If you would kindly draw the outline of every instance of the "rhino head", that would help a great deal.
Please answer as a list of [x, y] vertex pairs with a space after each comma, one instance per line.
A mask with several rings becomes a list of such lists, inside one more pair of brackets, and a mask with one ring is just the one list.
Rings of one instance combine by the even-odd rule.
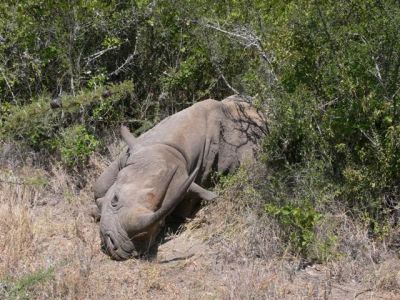
[[196, 177], [199, 167], [189, 176], [185, 167], [173, 161], [176, 157], [159, 147], [146, 147], [135, 149], [135, 139], [126, 127], [122, 127], [121, 132], [123, 138], [129, 147], [130, 155], [126, 163], [121, 169], [112, 167], [106, 170], [99, 179], [97, 185], [105, 185], [107, 190], [105, 194], [95, 200], [101, 213], [100, 224], [100, 232], [103, 251], [116, 260], [123, 260], [141, 255], [147, 251], [153, 243], [165, 218], [177, 205]]

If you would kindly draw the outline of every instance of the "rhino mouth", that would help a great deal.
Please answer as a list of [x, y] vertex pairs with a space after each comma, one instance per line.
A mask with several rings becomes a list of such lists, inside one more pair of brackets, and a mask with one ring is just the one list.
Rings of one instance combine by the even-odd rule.
[[132, 242], [129, 239], [121, 243], [118, 243], [112, 232], [108, 232], [101, 236], [101, 248], [103, 252], [111, 257], [112, 259], [120, 261], [121, 260], [126, 260], [133, 257], [137, 257], [139, 254], [135, 249]]

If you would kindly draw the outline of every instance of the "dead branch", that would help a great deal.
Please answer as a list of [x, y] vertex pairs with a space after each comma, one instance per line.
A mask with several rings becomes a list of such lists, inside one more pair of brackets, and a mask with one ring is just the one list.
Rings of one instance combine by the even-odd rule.
[[220, 72], [220, 76], [229, 89], [233, 91], [236, 94], [240, 94], [236, 89], [232, 87], [226, 79], [224, 75], [221, 73]]
[[88, 62], [86, 62], [86, 66], [90, 64], [93, 61], [97, 59], [106, 53], [119, 47], [117, 46], [112, 46], [108, 48], [107, 48], [90, 55], [84, 59]]
[[271, 56], [264, 50], [261, 40], [253, 31], [245, 27], [237, 27], [233, 32], [221, 27], [219, 24], [214, 24], [209, 22], [197, 21], [191, 21], [200, 26], [205, 28], [214, 30], [224, 34], [235, 39], [242, 45], [246, 48], [255, 48], [263, 60], [268, 64], [270, 72], [273, 77], [274, 81], [277, 81], [277, 77], [275, 73], [273, 65]]
[[124, 68], [132, 62], [135, 56], [135, 53], [131, 54], [130, 54], [123, 64], [117, 68], [117, 69], [112, 72], [108, 74], [108, 77], [115, 76], [113, 75], [118, 75], [120, 72], [124, 70]]

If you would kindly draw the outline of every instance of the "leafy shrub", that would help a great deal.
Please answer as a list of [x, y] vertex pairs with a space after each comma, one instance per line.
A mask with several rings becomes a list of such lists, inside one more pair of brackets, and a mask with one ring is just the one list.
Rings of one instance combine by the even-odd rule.
[[266, 212], [277, 219], [281, 225], [288, 239], [289, 245], [295, 248], [293, 250], [303, 255], [307, 254], [308, 247], [315, 242], [315, 227], [322, 218], [322, 214], [318, 213], [313, 207], [309, 206], [297, 207], [291, 204], [283, 205], [285, 206], [279, 206], [270, 203], [265, 206]]
[[30, 104], [22, 106], [14, 105], [9, 110], [8, 117], [3, 120], [3, 125], [0, 129], [0, 136], [5, 140], [10, 140], [19, 141], [32, 147], [38, 151], [54, 152], [56, 149], [59, 132], [66, 128], [75, 124], [84, 124], [86, 128], [91, 128], [94, 133], [99, 133], [103, 130], [112, 127], [118, 126], [130, 115], [135, 115], [133, 100], [133, 84], [129, 81], [118, 84], [114, 84], [102, 86], [95, 90], [83, 91], [77, 96], [66, 95], [61, 98], [62, 107], [57, 109], [50, 109], [50, 99], [46, 98], [41, 98], [34, 101]]
[[[271, 90], [273, 96], [268, 101], [271, 121], [270, 132], [264, 144], [265, 155], [269, 164], [274, 170], [274, 178], [287, 188], [286, 196], [298, 207], [303, 207], [302, 203], [306, 204], [313, 192], [308, 187], [309, 180], [297, 180], [309, 171], [322, 183], [313, 187], [321, 195], [310, 202], [321, 212], [330, 211], [336, 204], [347, 209], [353, 217], [370, 222], [372, 232], [383, 232], [375, 229], [377, 224], [384, 224], [398, 211], [400, 182], [398, 164], [400, 159], [398, 130], [399, 75], [399, 40], [400, 32], [397, 24], [400, 17], [400, 7], [393, 1], [380, 2], [355, 0], [346, 3], [329, 1], [322, 3], [306, 1], [293, 2], [274, 6], [268, 17], [275, 16], [274, 30], [266, 47], [275, 54], [275, 69], [279, 79], [275, 88]], [[330, 199], [330, 203], [322, 199]]]
[[99, 143], [94, 136], [87, 131], [84, 126], [80, 125], [75, 125], [77, 126], [70, 127], [63, 131], [58, 141], [59, 150], [61, 155], [62, 162], [69, 167], [75, 167], [85, 165], [91, 153], [95, 150]]

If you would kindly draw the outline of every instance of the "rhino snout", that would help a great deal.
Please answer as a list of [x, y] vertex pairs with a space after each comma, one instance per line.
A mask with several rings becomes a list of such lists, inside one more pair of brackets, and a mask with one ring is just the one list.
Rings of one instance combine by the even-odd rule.
[[136, 216], [132, 216], [129, 211], [120, 211], [117, 213], [111, 213], [106, 210], [108, 206], [103, 208], [100, 221], [100, 231], [102, 251], [113, 259], [118, 260], [125, 260], [134, 257], [139, 257], [147, 252], [152, 244], [160, 228], [159, 224], [157, 224], [148, 228], [143, 232], [138, 232], [136, 229], [132, 230], [126, 220], [132, 219]]
[[116, 235], [111, 232], [104, 233], [106, 234], [101, 234], [102, 246], [102, 251], [108, 255], [112, 258], [116, 260], [125, 260], [134, 257], [138, 256], [138, 252], [131, 246], [131, 240], [121, 241], [119, 240]]
[[101, 247], [103, 252], [108, 255], [112, 258], [116, 260], [125, 260], [131, 257], [136, 255], [136, 250], [134, 246], [127, 233], [121, 225], [118, 219], [108, 214], [102, 214], [100, 221], [100, 227]]

